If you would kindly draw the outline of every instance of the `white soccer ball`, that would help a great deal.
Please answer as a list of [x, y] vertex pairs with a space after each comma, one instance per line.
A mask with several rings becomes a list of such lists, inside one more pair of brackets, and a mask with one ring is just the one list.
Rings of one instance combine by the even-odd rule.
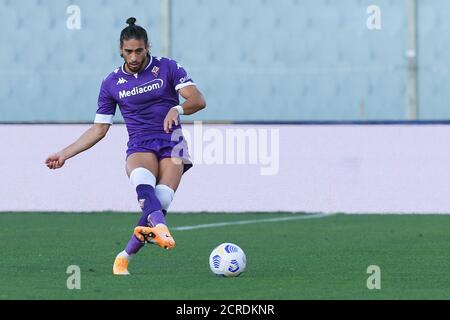
[[238, 246], [232, 243], [223, 243], [218, 246], [212, 250], [209, 258], [209, 262], [211, 271], [217, 275], [228, 277], [234, 277], [238, 276], [245, 270], [246, 266], [246, 257], [244, 251]]

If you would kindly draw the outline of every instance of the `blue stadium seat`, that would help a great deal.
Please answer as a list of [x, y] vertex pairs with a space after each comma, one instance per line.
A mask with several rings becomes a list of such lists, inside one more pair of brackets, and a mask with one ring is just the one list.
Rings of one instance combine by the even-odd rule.
[[[221, 1], [195, 0], [189, 1], [173, 0], [172, 56], [186, 67], [206, 95], [209, 107], [192, 119], [215, 120], [297, 120], [404, 119], [406, 66], [405, 51], [406, 20], [403, 1], [393, 0], [376, 0], [382, 11], [382, 31], [369, 31], [366, 26], [368, 0], [346, 0], [341, 3], [331, 0], [288, 0], [276, 2], [268, 0], [225, 0]], [[140, 24], [149, 30], [153, 55], [161, 55], [160, 22], [160, 2], [144, 0], [77, 0], [30, 0], [24, 1], [0, 0], [0, 26], [3, 30], [2, 41], [15, 45], [3, 45], [0, 51], [0, 61], [9, 80], [0, 90], [0, 101], [19, 107], [17, 113], [3, 113], [0, 119], [51, 119], [65, 121], [91, 121], [100, 81], [122, 61], [118, 54], [119, 34], [129, 16], [135, 16]], [[450, 80], [449, 54], [450, 44], [445, 40], [450, 31], [450, 21], [446, 15], [450, 8], [449, 0], [418, 1], [418, 76], [420, 116], [432, 118], [450, 118], [446, 85]], [[67, 30], [67, 6], [75, 4], [81, 8], [82, 26], [81, 30]], [[18, 83], [25, 83], [28, 95], [19, 95]], [[37, 99], [41, 102], [38, 109], [31, 106]]]

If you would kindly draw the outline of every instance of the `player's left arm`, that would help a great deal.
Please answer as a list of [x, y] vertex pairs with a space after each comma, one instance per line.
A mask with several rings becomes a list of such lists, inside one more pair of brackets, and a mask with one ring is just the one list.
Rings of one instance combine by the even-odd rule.
[[205, 108], [206, 106], [206, 102], [202, 93], [198, 89], [195, 85], [191, 85], [183, 88], [179, 90], [179, 94], [186, 100], [181, 106], [183, 109], [183, 115], [190, 115], [195, 113]]
[[178, 118], [180, 114], [189, 115], [193, 114], [205, 108], [206, 106], [206, 102], [204, 97], [202, 93], [198, 89], [195, 85], [192, 85], [181, 88], [178, 92], [186, 101], [180, 106], [182, 109], [181, 113], [177, 107], [171, 108], [165, 118], [164, 123], [164, 131], [170, 134], [173, 124], [178, 125]]

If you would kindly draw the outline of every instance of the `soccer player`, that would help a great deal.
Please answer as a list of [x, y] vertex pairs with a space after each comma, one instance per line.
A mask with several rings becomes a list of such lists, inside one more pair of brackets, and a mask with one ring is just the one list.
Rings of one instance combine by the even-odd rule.
[[[182, 176], [192, 165], [184, 138], [180, 133], [181, 127], [179, 119], [180, 114], [190, 115], [206, 107], [205, 99], [183, 67], [175, 61], [165, 58], [151, 56], [147, 33], [145, 29], [135, 24], [136, 18], [130, 18], [125, 22], [129, 25], [122, 30], [120, 37], [120, 53], [124, 60], [124, 64], [106, 77], [101, 84], [94, 124], [73, 143], [62, 150], [49, 156], [45, 162], [48, 168], [53, 169], [61, 168], [67, 160], [88, 149], [104, 138], [111, 124], [118, 104], [125, 122], [129, 137], [126, 161], [126, 172], [137, 194], [137, 200], [142, 210], [142, 214], [125, 249], [117, 255], [113, 265], [113, 275], [129, 275], [128, 265], [131, 258], [148, 242], [169, 250], [175, 248], [175, 242], [166, 224], [165, 216]], [[180, 106], [179, 95], [186, 100]]]

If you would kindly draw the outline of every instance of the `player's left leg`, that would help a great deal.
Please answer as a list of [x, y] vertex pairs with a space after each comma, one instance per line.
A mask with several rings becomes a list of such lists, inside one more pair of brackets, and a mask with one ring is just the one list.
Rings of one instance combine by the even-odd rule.
[[155, 193], [162, 207], [164, 213], [165, 215], [173, 199], [175, 193], [180, 183], [182, 175], [193, 166], [189, 153], [187, 143], [184, 137], [178, 137], [162, 144], [160, 155], [158, 176], [157, 177], [157, 184], [155, 188]]
[[157, 184], [155, 188], [155, 193], [159, 200], [163, 209], [163, 210], [167, 211], [173, 199], [175, 193], [180, 183], [183, 174], [184, 168], [183, 164], [179, 158], [165, 158], [159, 161], [159, 169], [160, 169], [158, 173]]

